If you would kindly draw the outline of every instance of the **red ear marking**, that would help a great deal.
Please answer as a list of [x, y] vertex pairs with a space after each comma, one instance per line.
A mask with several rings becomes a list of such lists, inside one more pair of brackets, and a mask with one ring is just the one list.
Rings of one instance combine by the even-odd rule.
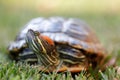
[[44, 35], [40, 35], [40, 37], [41, 37], [45, 40], [52, 45], [54, 45], [54, 44], [53, 40], [49, 38], [49, 37]]

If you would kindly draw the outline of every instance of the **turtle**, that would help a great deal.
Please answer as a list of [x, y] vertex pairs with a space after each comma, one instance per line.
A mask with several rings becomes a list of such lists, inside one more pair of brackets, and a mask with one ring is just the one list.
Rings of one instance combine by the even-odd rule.
[[46, 18], [42, 17], [37, 17], [39, 18], [35, 18], [28, 22], [19, 33], [14, 41], [8, 46], [8, 50], [10, 55], [13, 60], [24, 62], [27, 62], [31, 64], [35, 64], [33, 63], [40, 65], [40, 69], [42, 70], [46, 68], [45, 72], [46, 71], [53, 72], [51, 71], [57, 70], [57, 72], [62, 72], [66, 71], [75, 72], [79, 72], [83, 70], [88, 70], [89, 67], [96, 68], [101, 68], [102, 65], [104, 65], [104, 63], [106, 56], [106, 52], [104, 48], [100, 42], [94, 31], [92, 30], [88, 24], [81, 20], [77, 18], [72, 18], [54, 17], [50, 17]]

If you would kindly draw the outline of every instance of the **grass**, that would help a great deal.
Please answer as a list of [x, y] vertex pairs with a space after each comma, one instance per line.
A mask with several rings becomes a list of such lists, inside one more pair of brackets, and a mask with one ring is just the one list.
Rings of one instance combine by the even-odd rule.
[[[82, 2], [80, 3], [75, 4], [75, 2], [72, 2], [72, 0], [68, 3], [61, 4], [63, 3], [63, 0], [57, 2], [55, 2], [60, 4], [58, 5], [50, 6], [48, 2], [41, 2], [42, 6], [41, 5], [39, 9], [39, 5], [38, 3], [36, 7], [35, 5], [37, 4], [31, 4], [34, 3], [30, 0], [31, 3], [25, 4], [25, 2], [23, 1], [18, 4], [19, 2], [14, 1], [16, 0], [7, 0], [11, 3], [6, 3], [6, 1], [2, 0], [0, 2], [0, 48], [0, 80], [37, 80], [41, 79], [46, 80], [55, 80], [53, 79], [60, 80], [71, 80], [74, 78], [70, 75], [72, 74], [68, 72], [66, 74], [62, 73], [61, 73], [54, 75], [54, 73], [47, 74], [43, 73], [39, 73], [39, 71], [35, 68], [26, 64], [20, 63], [16, 63], [12, 61], [8, 58], [7, 46], [8, 46], [10, 42], [14, 40], [16, 35], [20, 30], [27, 22], [33, 18], [42, 16], [45, 17], [54, 16], [73, 17], [79, 18], [87, 22], [95, 32], [106, 49], [109, 54], [110, 52], [113, 56], [117, 56], [117, 62], [116, 62], [119, 67], [120, 63], [120, 58], [119, 60], [120, 52], [120, 47], [119, 49], [120, 43], [120, 36], [119, 34], [120, 30], [119, 23], [120, 19], [119, 10], [119, 5], [116, 5], [114, 4], [118, 4], [117, 2], [113, 4], [115, 6], [107, 11], [106, 10], [111, 7], [110, 6], [108, 6], [112, 4], [111, 0], [109, 5], [104, 6], [106, 5], [105, 1], [103, 6], [100, 4], [103, 7], [99, 7], [95, 4], [96, 2], [88, 5], [88, 2], [87, 5], [89, 6], [83, 6], [86, 4], [79, 6]], [[98, 72], [99, 78], [102, 80], [111, 80], [115, 79], [115, 78], [119, 80], [120, 78], [120, 74], [117, 74], [114, 68], [109, 68], [104, 72]], [[94, 75], [96, 75], [96, 73], [92, 72], [93, 73], [89, 78], [84, 75], [85, 73], [86, 72], [82, 72], [77, 75], [75, 75], [75, 79], [78, 80], [84, 80], [88, 79], [90, 80], [94, 80]], [[89, 8], [91, 4], [92, 6], [93, 4], [92, 9]], [[80, 10], [76, 7], [84, 7], [79, 9], [82, 9]], [[70, 10], [74, 9], [73, 10], [73, 11]], [[89, 0], [85, 0], [87, 1]], [[104, 0], [106, 1], [108, 0]], [[115, 7], [115, 11], [114, 8]]]
[[[116, 69], [110, 68], [108, 68], [104, 73], [102, 72], [98, 72], [97, 74], [93, 72], [90, 72], [94, 74], [89, 75], [91, 74], [86, 74], [86, 72], [82, 72], [77, 74], [73, 76], [71, 75], [74, 75], [69, 72], [56, 74], [52, 73], [49, 73], [47, 74], [43, 72], [39, 72], [38, 69], [37, 69], [32, 66], [27, 65], [29, 64], [18, 63], [12, 62], [8, 62], [10, 63], [1, 63], [0, 66], [0, 79], [3, 80], [75, 80], [73, 79], [78, 80], [99, 80], [97, 79], [103, 80], [107, 80], [120, 79], [120, 75], [117, 74], [115, 70]], [[87, 76], [89, 77], [86, 77]]]

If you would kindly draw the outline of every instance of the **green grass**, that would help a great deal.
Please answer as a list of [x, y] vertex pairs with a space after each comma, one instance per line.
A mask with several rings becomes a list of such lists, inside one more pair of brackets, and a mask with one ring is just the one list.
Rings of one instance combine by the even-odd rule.
[[[33, 4], [33, 0], [30, 0], [30, 3], [26, 4], [25, 1], [19, 2], [21, 1], [17, 2], [14, 0], [8, 0], [9, 2], [10, 3], [6, 3], [6, 1], [2, 0], [0, 2], [0, 48], [0, 80], [37, 80], [41, 79], [46, 80], [55, 80], [53, 79], [60, 80], [69, 80], [73, 78], [71, 75], [71, 73], [67, 72], [66, 74], [62, 73], [57, 74], [51, 73], [47, 74], [43, 73], [41, 73], [35, 68], [26, 64], [18, 63], [16, 63], [12, 61], [8, 58], [8, 54], [7, 47], [11, 41], [13, 41], [20, 30], [27, 22], [33, 18], [40, 17], [40, 16], [45, 17], [54, 16], [73, 17], [79, 18], [83, 20], [90, 25], [99, 38], [104, 47], [106, 48], [107, 52], [114, 56], [117, 56], [117, 62], [116, 62], [119, 67], [120, 63], [120, 58], [119, 60], [120, 52], [120, 47], [119, 49], [120, 43], [120, 34], [119, 36], [120, 30], [120, 23], [119, 6], [117, 2], [116, 2], [112, 5], [115, 5], [112, 9], [110, 9], [111, 1], [109, 5], [107, 5], [103, 0], [104, 4], [105, 5], [101, 5], [102, 3], [100, 4], [102, 7], [97, 6], [95, 3], [99, 3], [95, 1], [94, 3], [89, 4], [87, 4], [91, 2], [88, 2], [86, 5], [84, 1], [80, 3], [71, 2], [73, 1], [71, 0], [68, 4], [65, 0], [65, 2], [63, 0], [56, 2], [58, 1], [54, 2], [58, 5], [55, 6], [53, 3], [53, 6], [47, 4], [50, 4], [45, 2], [44, 1], [40, 3], [43, 6], [39, 6], [39, 5], [37, 2]], [[111, 80], [115, 79], [115, 78], [119, 80], [120, 78], [120, 74], [117, 74], [114, 68], [109, 68], [104, 72], [99, 72], [97, 73], [99, 78], [102, 80]], [[82, 72], [77, 75], [75, 75], [75, 78], [78, 80], [84, 80], [88, 79], [89, 80], [93, 80], [96, 73], [92, 72], [91, 73], [90, 78], [86, 77], [85, 72]], [[93, 4], [92, 9], [89, 8], [91, 4], [92, 6]], [[79, 9], [78, 7], [83, 7]], [[116, 7], [115, 10], [113, 8]], [[82, 4], [81, 6], [78, 5]], [[84, 3], [84, 6], [83, 4], [81, 3]], [[87, 1], [89, 0], [85, 0]]]
[[94, 73], [96, 72], [91, 72], [91, 74], [87, 74], [86, 72], [82, 72], [77, 74], [73, 76], [71, 75], [74, 75], [69, 72], [63, 73], [54, 74], [56, 73], [47, 73], [47, 74], [43, 72], [39, 72], [38, 69], [37, 69], [34, 67], [27, 64], [20, 63], [10, 62], [8, 63], [1, 63], [0, 66], [0, 79], [3, 80], [74, 80], [72, 79], [79, 80], [99, 80], [97, 79], [103, 80], [107, 80], [120, 79], [120, 75], [117, 74], [115, 69], [111, 68], [108, 68], [104, 73], [102, 72]]

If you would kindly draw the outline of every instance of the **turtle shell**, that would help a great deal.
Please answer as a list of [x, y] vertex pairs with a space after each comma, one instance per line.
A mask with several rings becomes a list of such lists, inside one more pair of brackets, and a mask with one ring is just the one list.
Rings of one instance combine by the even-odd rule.
[[[104, 52], [104, 50], [98, 39], [95, 34], [86, 23], [78, 19], [73, 18], [65, 19], [67, 18], [55, 17], [45, 18], [39, 17], [41, 18], [36, 18], [32, 20], [25, 25], [25, 26], [20, 32], [13, 43], [10, 44], [8, 48], [10, 54], [13, 58], [14, 59], [20, 61], [29, 60], [27, 61], [33, 62], [33, 63], [37, 61], [36, 55], [26, 46], [26, 42], [25, 40], [26, 34], [29, 29], [40, 32], [43, 35], [47, 36], [53, 40], [57, 46], [64, 45], [69, 46], [76, 49], [81, 51], [86, 57], [87, 61], [87, 63], [92, 63], [92, 65], [96, 66], [101, 63], [105, 55]], [[69, 67], [69, 70], [74, 72], [76, 68], [76, 72], [77, 70], [78, 72], [77, 68], [82, 68], [83, 70], [83, 67], [78, 67], [78, 65], [74, 65], [71, 67]], [[68, 69], [64, 67], [59, 71], [64, 71], [64, 69]], [[80, 56], [77, 54], [72, 54], [75, 56]], [[74, 66], [75, 68], [73, 68]]]

